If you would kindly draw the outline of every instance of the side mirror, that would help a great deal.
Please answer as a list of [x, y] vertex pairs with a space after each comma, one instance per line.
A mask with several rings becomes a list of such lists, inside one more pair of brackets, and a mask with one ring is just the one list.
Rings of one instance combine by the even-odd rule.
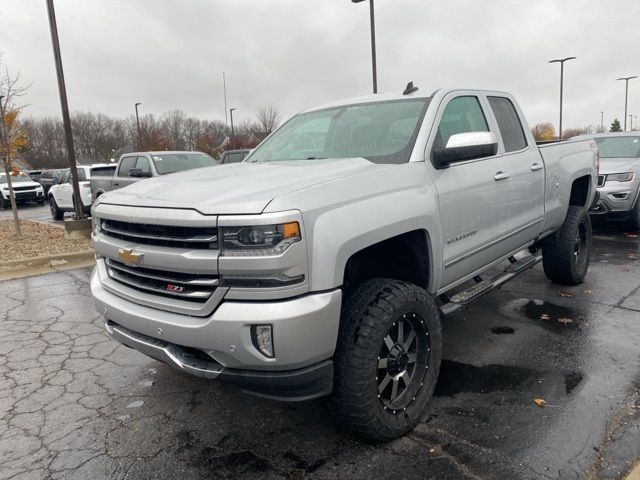
[[464, 132], [466, 133], [455, 134], [450, 137], [445, 148], [434, 149], [432, 157], [436, 168], [447, 168], [451, 163], [497, 155], [498, 144], [496, 135], [492, 132]]
[[143, 172], [141, 169], [135, 168], [129, 170], [129, 176], [131, 177], [142, 178], [146, 178], [151, 177], [151, 172]]

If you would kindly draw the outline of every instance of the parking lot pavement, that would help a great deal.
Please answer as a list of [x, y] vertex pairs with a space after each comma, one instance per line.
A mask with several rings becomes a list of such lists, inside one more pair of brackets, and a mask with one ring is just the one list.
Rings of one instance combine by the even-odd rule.
[[[539, 267], [479, 301], [468, 310], [444, 320], [444, 361], [436, 394], [415, 432], [385, 445], [370, 445], [337, 428], [321, 400], [288, 405], [252, 397], [214, 382], [188, 376], [114, 343], [103, 332], [103, 319], [94, 311], [88, 288], [89, 270], [74, 270], [0, 283], [0, 478], [110, 478], [379, 478], [454, 479], [621, 478], [640, 453], [640, 266], [636, 258], [640, 249], [640, 238], [607, 231], [598, 234], [586, 284], [566, 289], [548, 283]], [[547, 407], [536, 407], [534, 399], [545, 399]]]
[[[18, 212], [20, 220], [30, 220], [62, 225], [62, 221], [53, 220], [48, 204], [42, 205], [38, 205], [35, 203], [30, 203], [28, 204], [18, 205]], [[14, 219], [13, 218], [12, 210], [9, 208], [5, 210], [0, 209], [0, 220]], [[68, 213], [64, 215], [71, 218], [71, 213]]]

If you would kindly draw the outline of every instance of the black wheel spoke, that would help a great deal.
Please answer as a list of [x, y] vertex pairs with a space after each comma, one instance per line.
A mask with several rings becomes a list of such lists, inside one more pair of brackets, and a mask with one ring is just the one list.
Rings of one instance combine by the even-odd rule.
[[405, 388], [406, 389], [409, 385], [410, 380], [410, 376], [408, 372], [406, 371], [405, 371], [400, 378], [401, 378], [404, 384]]
[[408, 363], [411, 364], [415, 363], [417, 360], [417, 353], [409, 353], [408, 356]]
[[384, 340], [385, 344], [390, 351], [394, 347], [395, 343], [392, 339], [390, 335], [387, 335]]
[[410, 348], [415, 338], [415, 330], [412, 330], [409, 335], [407, 339], [404, 343], [403, 345], [406, 351], [407, 349], [407, 352]]
[[378, 369], [386, 369], [388, 364], [388, 357], [386, 358], [379, 358], [378, 361]]
[[404, 320], [399, 320], [398, 325], [398, 332], [397, 343], [398, 343], [402, 344], [404, 341]]
[[390, 400], [393, 401], [398, 397], [398, 389], [399, 381], [398, 379], [394, 379], [392, 384], [392, 388], [391, 393]]
[[381, 393], [383, 392], [388, 385], [391, 380], [392, 380], [392, 377], [387, 373], [378, 387], [378, 392]]

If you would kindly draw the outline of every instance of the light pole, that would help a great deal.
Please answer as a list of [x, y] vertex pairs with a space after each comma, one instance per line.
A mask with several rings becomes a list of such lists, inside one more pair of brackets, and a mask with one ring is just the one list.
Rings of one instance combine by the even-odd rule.
[[75, 218], [80, 219], [84, 218], [78, 180], [76, 161], [72, 132], [64, 78], [55, 13], [53, 0], [47, 0], [47, 5], [54, 57], [56, 67], [57, 77], [66, 142], [73, 192], [73, 198], [78, 200], [73, 202], [74, 206]]
[[11, 159], [10, 154], [10, 146], [5, 122], [5, 118], [3, 102], [4, 96], [0, 96], [0, 112], [3, 144], [5, 151], [5, 156], [4, 169], [8, 184], [10, 201], [11, 204], [15, 227], [17, 236], [21, 236], [21, 231], [18, 216], [16, 202], [9, 167]]
[[639, 77], [636, 76], [632, 76], [628, 77], [623, 77], [616, 79], [619, 81], [624, 80], [625, 82], [625, 100], [624, 121], [624, 131], [628, 130], [627, 129], [627, 115], [628, 93], [628, 84], [629, 80], [634, 79]]
[[136, 119], [137, 127], [138, 147], [136, 148], [142, 148], [140, 144], [141, 133], [140, 128], [139, 116], [138, 107], [142, 103], [138, 102], [134, 104], [136, 105], [135, 106]]
[[563, 102], [563, 78], [564, 62], [571, 60], [576, 59], [576, 57], [567, 57], [560, 59], [555, 59], [548, 62], [551, 63], [561, 63], [560, 86], [560, 102], [559, 125], [559, 132], [558, 141], [562, 141], [562, 124]]
[[633, 131], [633, 115], [631, 114], [629, 114], [630, 127], [630, 131]]
[[600, 129], [601, 133], [604, 132], [603, 117], [603, 111], [601, 111], [601, 127]]
[[230, 115], [231, 131], [231, 143], [232, 149], [235, 148], [235, 135], [233, 119], [233, 111], [238, 109], [236, 108], [231, 108], [229, 111]]
[[[374, 4], [374, 0], [369, 0], [370, 12], [370, 21], [371, 43], [372, 64], [373, 86], [373, 93], [376, 94], [378, 90], [377, 87], [377, 75], [376, 54], [375, 31]], [[354, 3], [360, 3], [366, 0], [350, 0]]]

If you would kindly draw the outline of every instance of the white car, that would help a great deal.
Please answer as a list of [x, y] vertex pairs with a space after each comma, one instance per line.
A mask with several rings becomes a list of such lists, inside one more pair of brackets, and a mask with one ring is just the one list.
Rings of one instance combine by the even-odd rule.
[[[44, 191], [41, 185], [33, 180], [25, 173], [21, 173], [11, 177], [12, 184], [17, 204], [33, 201], [43, 205], [45, 200]], [[0, 175], [0, 208], [5, 209], [10, 207], [9, 187], [7, 181], [6, 175], [4, 173]]]
[[[65, 212], [74, 212], [74, 208], [75, 200], [73, 196], [73, 187], [71, 181], [71, 172], [68, 168], [61, 178], [59, 183], [52, 186], [49, 190], [48, 195], [48, 199], [52, 216], [55, 220], [62, 220]], [[91, 208], [92, 200], [90, 181], [92, 169], [95, 167], [103, 167], [107, 164], [95, 164], [87, 165], [77, 166], [79, 189], [80, 187], [80, 197], [82, 208], [85, 213], [89, 213]]]

